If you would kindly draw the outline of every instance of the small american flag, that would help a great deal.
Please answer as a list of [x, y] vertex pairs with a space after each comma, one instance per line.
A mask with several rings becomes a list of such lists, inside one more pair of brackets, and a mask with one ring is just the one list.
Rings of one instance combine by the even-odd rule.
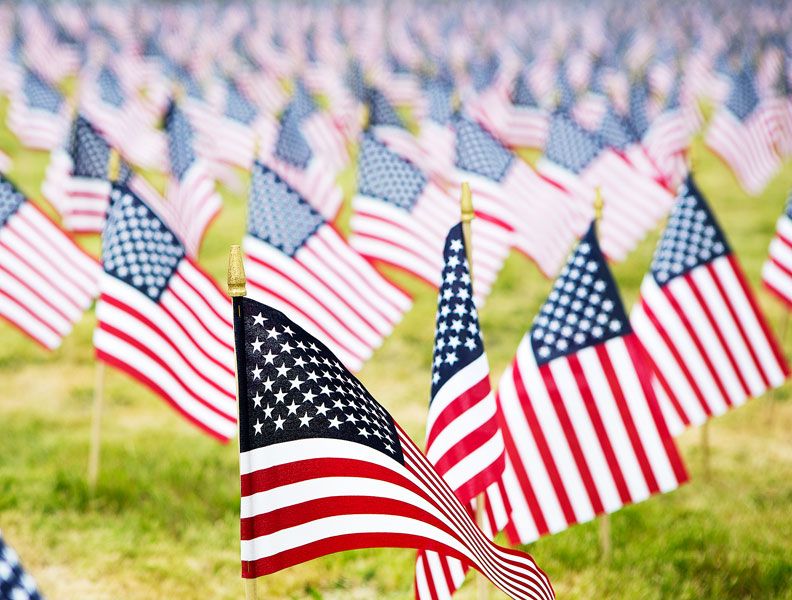
[[503, 416], [502, 429], [509, 458], [503, 481], [512, 512], [506, 531], [512, 541], [527, 543], [547, 533], [554, 533], [656, 494], [673, 490], [688, 478], [651, 386], [651, 369], [644, 360], [642, 348], [630, 326], [615, 282], [600, 249], [593, 224], [575, 248], [531, 327], [519, 345], [514, 361], [501, 378], [497, 397]]
[[368, 131], [399, 155], [417, 165], [423, 165], [426, 159], [426, 153], [415, 135], [408, 129], [396, 110], [384, 93], [370, 86], [367, 90], [367, 101], [369, 110]]
[[68, 108], [62, 94], [35, 72], [28, 69], [25, 72], [21, 90], [12, 94], [7, 120], [8, 126], [26, 147], [35, 149], [52, 150], [62, 143], [69, 127]]
[[[445, 264], [439, 293], [432, 375], [431, 397], [427, 422], [426, 457], [451, 488], [459, 501], [473, 513], [473, 500], [490, 487], [497, 487], [505, 465], [505, 451], [497, 413], [497, 406], [490, 387], [489, 368], [480, 333], [477, 311], [473, 302], [472, 286], [461, 225], [457, 224], [449, 231], [444, 248]], [[416, 599], [447, 598], [461, 586], [466, 568], [457, 559], [431, 552], [418, 552], [415, 581]], [[498, 527], [505, 525], [505, 513]]]
[[49, 350], [57, 347], [90, 305], [98, 291], [97, 286], [101, 270], [97, 262], [89, 256], [7, 179], [0, 174], [0, 315]]
[[20, 561], [18, 554], [6, 542], [0, 531], [0, 598], [11, 600], [43, 600], [44, 596], [40, 593], [33, 577], [25, 570]]
[[242, 577], [257, 578], [324, 555], [344, 550], [375, 547], [402, 547], [441, 552], [480, 570], [512, 598], [549, 600], [555, 596], [548, 579], [528, 555], [496, 546], [483, 535], [452, 491], [395, 421], [329, 349], [280, 312], [246, 297], [233, 300], [240, 404], [241, 535]]
[[101, 295], [96, 309], [97, 325], [94, 336], [97, 358], [119, 369], [150, 388], [192, 423], [221, 441], [227, 441], [235, 433], [237, 408], [233, 392], [234, 388], [232, 322], [228, 315], [229, 302], [227, 297], [187, 254], [177, 235], [165, 223], [160, 216], [127, 186], [117, 183], [111, 190], [111, 206], [103, 232], [102, 259], [104, 270], [100, 285]]
[[[550, 277], [557, 272], [575, 239], [584, 227], [580, 213], [571, 197], [539, 174], [505, 147], [480, 125], [462, 115], [454, 121], [457, 138], [454, 179], [455, 186], [461, 186], [462, 181], [468, 181], [474, 193], [477, 214], [499, 231], [494, 237], [500, 239], [504, 252], [500, 259], [504, 259], [511, 244], [536, 262], [541, 271]], [[483, 280], [484, 285], [493, 283]]]
[[335, 228], [330, 224], [278, 175], [260, 163], [255, 163], [253, 170], [249, 205], [247, 234], [243, 244], [248, 266], [248, 282], [253, 296], [281, 309], [325, 341], [351, 370], [358, 370], [391, 331], [411, 304], [411, 298], [386, 280], [342, 238]]
[[768, 258], [762, 268], [762, 280], [765, 286], [787, 305], [792, 307], [792, 193], [790, 193], [784, 212], [779, 218], [776, 224], [776, 232], [770, 245]]
[[773, 112], [767, 110], [767, 105], [759, 96], [755, 86], [753, 69], [746, 67], [733, 77], [731, 90], [725, 104], [718, 110], [713, 118], [705, 138], [707, 145], [724, 160], [735, 175], [739, 183], [745, 191], [753, 195], [761, 193], [769, 182], [781, 168], [782, 163], [775, 149], [774, 141]]
[[165, 118], [165, 128], [168, 135], [168, 146], [171, 177], [168, 193], [169, 201], [182, 219], [182, 239], [190, 255], [197, 256], [203, 238], [209, 225], [221, 210], [222, 202], [208, 171], [208, 166], [205, 160], [197, 155], [194, 149], [195, 135], [192, 127], [185, 113], [176, 103], [171, 103]]
[[642, 282], [640, 299], [633, 311], [631, 323], [642, 343], [647, 349], [656, 374], [656, 391], [671, 431], [677, 434], [690, 424], [700, 424], [710, 418], [782, 384], [788, 375], [788, 367], [761, 313], [739, 265], [718, 223], [691, 177], [679, 190], [678, 200], [656, 250], [650, 270]]
[[544, 148], [547, 139], [549, 123], [549, 113], [540, 106], [531, 88], [527, 77], [521, 73], [515, 80], [511, 96], [511, 106], [501, 138], [509, 147], [526, 148]]

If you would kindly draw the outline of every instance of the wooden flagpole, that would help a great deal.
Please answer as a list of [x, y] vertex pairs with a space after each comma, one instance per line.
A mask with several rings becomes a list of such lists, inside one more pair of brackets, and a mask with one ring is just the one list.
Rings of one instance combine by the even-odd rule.
[[[610, 515], [604, 512], [599, 518], [599, 539], [601, 551], [601, 557], [604, 563], [610, 562], [612, 554], [612, 540]], [[594, 211], [594, 222], [595, 232], [598, 236], [598, 231], [602, 216], [604, 205], [601, 189], [598, 186], [595, 190]]]
[[[93, 403], [87, 479], [89, 490], [93, 494], [97, 484], [100, 461], [101, 431], [101, 423], [104, 400], [105, 376], [105, 363], [97, 359], [95, 370], [95, 383]], [[111, 185], [118, 179], [120, 168], [120, 157], [116, 149], [111, 148], [108, 159], [107, 178]]]
[[[227, 279], [227, 291], [232, 300], [235, 336], [239, 333], [238, 329], [241, 325], [242, 313], [241, 299], [246, 296], [246, 278], [240, 245], [231, 245], [228, 258]], [[246, 600], [259, 600], [257, 579], [243, 578], [243, 583]], [[239, 386], [238, 382], [239, 374], [238, 363], [236, 359], [236, 343], [235, 346], [235, 369], [236, 395], [238, 410], [240, 410]], [[237, 452], [241, 451], [238, 445]]]
[[[785, 354], [784, 347], [787, 335], [790, 317], [790, 308], [784, 303], [782, 307], [784, 311], [784, 314], [781, 320], [778, 337], [779, 344], [781, 348], [781, 352]], [[768, 393], [767, 410], [767, 422], [769, 426], [773, 423], [774, 407], [780, 387], [775, 387]]]
[[[474, 213], [472, 195], [468, 182], [463, 182], [461, 189], [461, 199], [460, 197], [462, 230], [464, 240], [469, 273], [471, 280], [471, 291], [473, 288], [473, 265], [472, 258], [473, 254], [472, 237], [472, 228], [471, 223], [474, 217]], [[486, 499], [486, 495], [482, 492], [476, 498], [476, 523], [482, 530], [485, 516], [484, 512]], [[482, 575], [478, 575], [477, 580], [477, 596], [478, 600], [485, 600], [488, 596], [488, 586], [487, 581]]]

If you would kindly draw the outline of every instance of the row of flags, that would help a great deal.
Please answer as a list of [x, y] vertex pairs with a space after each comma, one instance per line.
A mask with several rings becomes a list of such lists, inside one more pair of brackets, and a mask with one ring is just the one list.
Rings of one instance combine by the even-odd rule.
[[[244, 576], [257, 577], [337, 549], [389, 545], [417, 548], [415, 591], [418, 598], [449, 597], [472, 565], [514, 598], [551, 598], [553, 588], [531, 558], [492, 545], [488, 538], [503, 529], [512, 543], [526, 543], [679, 486], [688, 478], [671, 436], [783, 383], [789, 371], [720, 226], [689, 173], [687, 155], [693, 134], [702, 133], [748, 193], [760, 193], [792, 152], [788, 27], [792, 10], [772, 3], [740, 8], [712, 2], [699, 12], [651, 7], [661, 29], [638, 21], [636, 12], [616, 4], [586, 7], [587, 22], [571, 18], [570, 6], [535, 12], [518, 3], [481, 4], [471, 20], [443, 7], [409, 4], [320, 7], [250, 4], [153, 6], [24, 5], [0, 25], [0, 86], [10, 97], [7, 124], [27, 147], [52, 151], [42, 191], [69, 232], [102, 234], [102, 261], [92, 259], [3, 175], [0, 184], [0, 314], [47, 348], [55, 348], [96, 297], [95, 355], [149, 387], [199, 428], [225, 442], [237, 432], [233, 357], [236, 341], [243, 496], [242, 547]], [[439, 290], [425, 456], [353, 376], [411, 308], [412, 300], [379, 266], [391, 264]], [[512, 248], [527, 255], [555, 284], [493, 393], [476, 314]], [[201, 240], [223, 206], [215, 182], [234, 185], [240, 168], [251, 172], [247, 225], [243, 243], [250, 299], [230, 301], [198, 263]], [[620, 261], [665, 218], [669, 217], [638, 300], [629, 317], [605, 258]], [[788, 215], [780, 218], [763, 276], [766, 286], [789, 301]], [[475, 196], [474, 245], [466, 248], [457, 200], [467, 182]], [[336, 226], [344, 196], [338, 179], [356, 165], [349, 236]], [[164, 165], [169, 176], [164, 196], [141, 173]], [[593, 197], [600, 191], [605, 200], [602, 217], [594, 224]], [[526, 146], [541, 154], [532, 164], [518, 156]], [[202, 36], [210, 25], [223, 35]]]

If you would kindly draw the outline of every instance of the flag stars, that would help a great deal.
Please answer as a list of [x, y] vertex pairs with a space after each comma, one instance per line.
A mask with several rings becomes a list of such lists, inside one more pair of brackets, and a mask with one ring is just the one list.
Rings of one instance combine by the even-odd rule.
[[253, 348], [253, 352], [255, 353], [257, 352], [261, 352], [261, 347], [264, 343], [264, 341], [260, 341], [258, 337], [255, 338], [257, 339], [253, 342], [251, 344]]
[[283, 425], [286, 421], [286, 420], [279, 416], [278, 418], [274, 420], [275, 428], [277, 430], [281, 430], [283, 429]]
[[257, 365], [255, 368], [253, 368], [251, 372], [253, 376], [254, 381], [262, 379], [261, 378], [261, 374], [263, 370], [262, 368]]
[[257, 420], [255, 424], [254, 423], [255, 434], [257, 435], [261, 435], [262, 433], [263, 424], [259, 421]]
[[293, 399], [290, 404], [286, 406], [289, 415], [296, 414], [296, 411], [299, 406]]
[[309, 416], [306, 411], [306, 413], [301, 417], [299, 417], [300, 425], [300, 427], [309, 427], [310, 421], [311, 421], [313, 417]]
[[274, 409], [274, 407], [269, 404], [267, 404], [267, 405], [263, 410], [265, 418], [265, 420], [271, 419], [271, 416]]
[[280, 335], [281, 335], [274, 326], [271, 329], [267, 330], [267, 339], [275, 339], [277, 340]]
[[254, 323], [254, 325], [258, 325], [263, 326], [266, 319], [263, 317], [262, 313], [259, 312], [258, 314], [253, 317]]

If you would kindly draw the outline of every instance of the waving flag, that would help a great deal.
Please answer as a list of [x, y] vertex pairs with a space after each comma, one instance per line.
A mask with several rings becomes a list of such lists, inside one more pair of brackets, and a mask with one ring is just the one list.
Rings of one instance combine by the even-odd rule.
[[18, 93], [12, 94], [8, 117], [8, 126], [26, 147], [43, 150], [52, 150], [62, 143], [68, 131], [69, 122], [68, 109], [61, 93], [33, 71], [26, 70], [21, 89]]
[[209, 225], [221, 210], [222, 202], [208, 171], [208, 165], [194, 150], [194, 131], [186, 115], [176, 103], [172, 103], [166, 115], [164, 124], [168, 137], [168, 149], [171, 175], [169, 184], [168, 197], [176, 212], [180, 215], [182, 223], [182, 238], [189, 255], [197, 256], [203, 238]]
[[496, 546], [482, 534], [452, 491], [390, 415], [347, 370], [339, 359], [323, 344], [277, 310], [244, 297], [234, 301], [240, 407], [241, 533], [242, 577], [260, 577], [333, 552], [368, 547], [403, 547], [440, 552], [479, 569], [510, 597], [522, 599], [549, 600], [555, 596], [548, 580], [528, 555]]
[[333, 227], [295, 191], [275, 173], [260, 163], [256, 163], [253, 170], [248, 217], [248, 228], [243, 245], [247, 260], [251, 295], [280, 308], [326, 341], [352, 370], [358, 370], [391, 331], [411, 304], [409, 297], [382, 277], [362, 256], [352, 249]]
[[750, 194], [756, 195], [762, 192], [769, 181], [781, 169], [781, 161], [774, 147], [773, 112], [767, 110], [767, 104], [760, 99], [755, 87], [753, 70], [746, 67], [733, 77], [731, 90], [725, 103], [715, 114], [706, 135], [706, 144], [723, 159], [735, 175], [742, 188]]
[[532, 326], [519, 345], [514, 361], [501, 378], [497, 397], [503, 416], [502, 429], [510, 462], [503, 479], [512, 512], [506, 531], [512, 541], [527, 543], [544, 534], [556, 532], [656, 494], [673, 490], [688, 478], [651, 386], [651, 372], [640, 344], [627, 319], [618, 289], [601, 251], [593, 224], [574, 250]]
[[103, 232], [102, 257], [104, 272], [100, 285], [101, 295], [96, 309], [97, 323], [94, 338], [97, 358], [138, 380], [160, 396], [188, 420], [210, 435], [222, 441], [230, 439], [235, 433], [237, 408], [234, 395], [233, 334], [228, 298], [188, 255], [177, 235], [146, 202], [124, 184], [117, 184], [111, 190], [111, 206]]
[[787, 305], [792, 307], [792, 192], [788, 199], [784, 212], [777, 221], [775, 235], [770, 245], [768, 258], [762, 268], [762, 280], [765, 286]]
[[35, 581], [30, 574], [26, 572], [19, 559], [18, 555], [6, 542], [0, 531], [0, 597], [12, 600], [42, 600], [43, 598], [37, 587]]
[[77, 245], [6, 178], [0, 174], [0, 315], [49, 350], [59, 346], [63, 337], [68, 334], [98, 293], [97, 285], [101, 271], [99, 265]]
[[428, 109], [426, 117], [421, 121], [418, 136], [418, 143], [425, 155], [420, 165], [421, 169], [438, 181], [447, 181], [452, 175], [455, 153], [456, 136], [452, 123], [456, 103], [454, 89], [451, 83], [438, 77], [429, 79], [424, 83], [424, 92], [427, 98]]
[[[451, 488], [460, 502], [474, 512], [473, 500], [490, 487], [497, 487], [505, 465], [505, 451], [497, 414], [497, 406], [490, 386], [489, 369], [480, 332], [477, 312], [473, 300], [473, 290], [461, 225], [457, 224], [449, 231], [444, 248], [444, 265], [439, 293], [432, 375], [432, 390], [426, 432], [426, 457]], [[431, 552], [418, 552], [415, 581], [416, 599], [448, 597], [460, 587], [467, 568], [456, 559]]]
[[374, 88], [368, 88], [367, 97], [369, 112], [368, 129], [376, 138], [384, 143], [397, 154], [417, 165], [422, 165], [426, 159], [426, 155], [417, 138], [405, 125], [401, 118], [389, 101], [385, 94]]
[[680, 189], [678, 200], [655, 253], [650, 271], [643, 280], [640, 299], [631, 316], [632, 325], [648, 353], [656, 371], [658, 396], [672, 432], [677, 433], [690, 424], [700, 424], [708, 419], [782, 384], [789, 373], [787, 364], [759, 309], [735, 256], [704, 198], [692, 179], [688, 179]]
[[511, 97], [512, 105], [509, 110], [505, 126], [500, 137], [509, 147], [524, 148], [544, 148], [548, 133], [549, 115], [547, 111], [540, 106], [535, 96], [531, 90], [526, 76], [520, 74], [515, 81]]

